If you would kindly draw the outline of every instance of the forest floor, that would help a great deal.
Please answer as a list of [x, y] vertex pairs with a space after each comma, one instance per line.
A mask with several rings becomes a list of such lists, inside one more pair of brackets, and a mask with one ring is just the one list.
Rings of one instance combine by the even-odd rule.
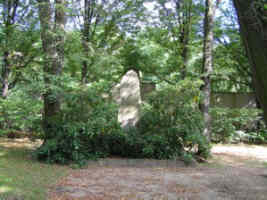
[[193, 166], [187, 167], [180, 161], [131, 160], [125, 159], [107, 159], [99, 161], [98, 163], [92, 162], [85, 168], [71, 171], [69, 175], [57, 182], [54, 186], [50, 188], [49, 197], [50, 200], [149, 200], [267, 200], [267, 147], [263, 146], [249, 145], [217, 145], [212, 148], [213, 158], [206, 163]]
[[213, 156], [207, 163], [186, 167], [182, 161], [171, 161], [141, 160], [111, 158], [89, 163], [87, 167], [82, 169], [72, 169], [66, 166], [48, 165], [33, 160], [29, 154], [34, 147], [41, 143], [33, 143], [27, 140], [6, 140], [0, 139], [0, 200], [40, 200], [44, 199], [55, 200], [267, 200], [267, 146], [247, 145], [216, 145], [212, 148]]

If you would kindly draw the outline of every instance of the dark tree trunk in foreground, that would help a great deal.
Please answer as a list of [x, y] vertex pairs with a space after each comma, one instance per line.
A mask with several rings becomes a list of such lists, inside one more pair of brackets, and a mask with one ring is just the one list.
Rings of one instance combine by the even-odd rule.
[[204, 118], [204, 127], [203, 134], [206, 138], [209, 142], [210, 141], [211, 131], [211, 117], [209, 113], [210, 102], [211, 90], [211, 75], [213, 68], [213, 58], [212, 54], [213, 50], [213, 39], [214, 41], [213, 33], [213, 29], [215, 13], [216, 8], [214, 0], [206, 0], [205, 20], [204, 21], [204, 38], [203, 59], [203, 78], [204, 84], [202, 89], [204, 96], [203, 105], [201, 106]]
[[259, 100], [261, 107], [264, 111], [264, 119], [267, 124], [267, 9], [264, 9], [264, 1], [260, 0], [233, 0], [238, 16], [240, 27], [241, 36], [249, 59], [250, 64], [252, 68], [253, 78], [254, 85], [257, 98]]
[[56, 0], [55, 13], [55, 23], [53, 20], [53, 15], [52, 6], [49, 0], [39, 0], [39, 14], [41, 26], [41, 36], [44, 54], [44, 60], [45, 62], [43, 68], [44, 74], [44, 78], [46, 89], [44, 96], [44, 107], [43, 122], [43, 126], [45, 133], [45, 141], [54, 137], [56, 133], [56, 125], [60, 111], [60, 101], [57, 93], [52, 89], [53, 85], [59, 86], [59, 82], [54, 80], [60, 76], [63, 66], [64, 58], [64, 51], [63, 47], [64, 43], [64, 26], [65, 22], [64, 17], [64, 0]]

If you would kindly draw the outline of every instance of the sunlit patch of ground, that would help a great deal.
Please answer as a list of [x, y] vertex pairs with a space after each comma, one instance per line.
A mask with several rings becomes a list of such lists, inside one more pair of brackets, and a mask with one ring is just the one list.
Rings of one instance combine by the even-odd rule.
[[237, 144], [239, 145], [214, 145], [212, 149], [212, 153], [216, 155], [220, 155], [225, 157], [225, 159], [230, 160], [235, 159], [253, 160], [261, 162], [267, 162], [267, 146], [251, 145], [241, 144]]
[[50, 165], [39, 162], [32, 157], [32, 153], [34, 148], [38, 147], [41, 143], [41, 141], [37, 141], [33, 142], [28, 139], [8, 139], [0, 138], [0, 200], [46, 200], [47, 192], [50, 186], [54, 184], [59, 178], [66, 175], [69, 170], [67, 167], [60, 166], [56, 165]]
[[35, 140], [33, 141], [28, 138], [11, 139], [7, 138], [0, 138], [0, 146], [8, 148], [19, 148], [34, 149], [38, 147], [42, 144], [42, 141], [40, 140]]

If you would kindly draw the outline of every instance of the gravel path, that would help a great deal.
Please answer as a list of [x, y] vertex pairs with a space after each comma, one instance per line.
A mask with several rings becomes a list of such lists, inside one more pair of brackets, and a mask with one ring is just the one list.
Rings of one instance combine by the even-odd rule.
[[217, 145], [212, 150], [214, 156], [208, 163], [199, 165], [192, 167], [187, 167], [180, 161], [131, 160], [115, 159], [109, 159], [103, 160], [97, 163], [91, 162], [86, 169], [74, 170], [66, 177], [50, 188], [49, 200], [150, 200], [267, 200], [267, 165], [263, 163], [267, 158], [267, 147], [239, 145]]

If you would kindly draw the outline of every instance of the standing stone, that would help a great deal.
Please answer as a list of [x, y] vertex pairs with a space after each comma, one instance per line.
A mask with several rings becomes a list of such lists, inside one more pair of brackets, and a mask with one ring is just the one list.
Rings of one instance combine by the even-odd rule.
[[135, 127], [139, 119], [140, 115], [140, 106], [141, 102], [140, 87], [140, 82], [138, 74], [133, 70], [129, 70], [123, 77], [120, 83], [120, 96], [119, 107], [118, 120], [124, 130], [132, 127]]

